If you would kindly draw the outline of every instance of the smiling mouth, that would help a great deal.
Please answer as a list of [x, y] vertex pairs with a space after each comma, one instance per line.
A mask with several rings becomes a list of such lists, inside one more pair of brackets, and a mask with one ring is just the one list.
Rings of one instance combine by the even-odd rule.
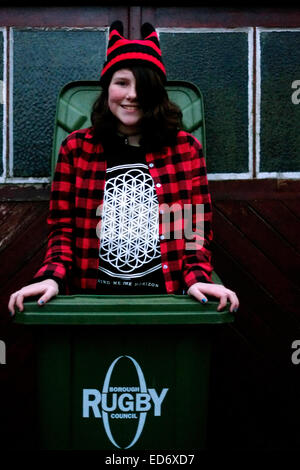
[[141, 108], [137, 105], [122, 105], [121, 104], [122, 108], [129, 110], [137, 110]]

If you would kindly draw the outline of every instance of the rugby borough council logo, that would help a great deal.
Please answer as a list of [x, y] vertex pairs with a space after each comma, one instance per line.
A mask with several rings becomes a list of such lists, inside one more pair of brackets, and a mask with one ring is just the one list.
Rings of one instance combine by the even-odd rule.
[[[135, 445], [142, 433], [148, 412], [153, 408], [153, 412], [154, 416], [161, 416], [161, 412], [162, 404], [169, 389], [164, 387], [159, 395], [155, 388], [147, 388], [146, 382], [141, 368], [135, 359], [130, 356], [124, 355], [116, 358], [109, 367], [106, 374], [103, 385], [102, 390], [84, 388], [82, 396], [82, 414], [83, 418], [89, 418], [93, 415], [96, 418], [102, 418], [104, 429], [109, 440], [115, 447], [127, 449]], [[129, 360], [135, 368], [137, 375], [139, 385], [134, 387], [110, 386], [111, 378], [114, 369], [118, 362], [125, 360]], [[137, 428], [133, 439], [125, 446], [120, 446], [113, 434], [111, 428], [111, 420], [137, 420]]]

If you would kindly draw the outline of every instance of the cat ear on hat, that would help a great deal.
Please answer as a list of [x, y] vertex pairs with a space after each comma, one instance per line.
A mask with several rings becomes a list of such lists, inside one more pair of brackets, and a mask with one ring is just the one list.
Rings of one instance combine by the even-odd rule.
[[[141, 34], [143, 39], [144, 39], [150, 35], [151, 33], [155, 32], [155, 29], [150, 23], [146, 22], [141, 27]], [[109, 32], [111, 32], [114, 30], [118, 31], [120, 35], [124, 36], [123, 35], [124, 31], [123, 23], [119, 20], [117, 20], [113, 22], [110, 27]]]
[[119, 20], [115, 21], [111, 24], [109, 31], [110, 33], [114, 30], [116, 30], [121, 34], [119, 35], [123, 35], [123, 23]]
[[141, 26], [141, 30], [142, 38], [144, 39], [150, 35], [151, 33], [155, 32], [155, 29], [150, 23], [146, 22]]

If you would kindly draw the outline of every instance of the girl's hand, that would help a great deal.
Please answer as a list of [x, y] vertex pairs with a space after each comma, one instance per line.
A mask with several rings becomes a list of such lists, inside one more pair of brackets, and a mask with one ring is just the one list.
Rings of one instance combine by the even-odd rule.
[[12, 316], [15, 315], [15, 307], [17, 307], [21, 313], [25, 309], [23, 304], [24, 298], [34, 296], [41, 295], [37, 302], [40, 305], [42, 305], [49, 301], [52, 298], [57, 295], [59, 290], [58, 283], [52, 279], [46, 279], [46, 280], [26, 286], [15, 292], [11, 296], [8, 304], [8, 308]]
[[236, 312], [239, 306], [239, 301], [237, 296], [234, 292], [219, 284], [215, 284], [198, 282], [192, 285], [187, 291], [188, 295], [195, 297], [198, 300], [203, 303], [206, 303], [208, 299], [207, 299], [205, 295], [216, 297], [220, 300], [217, 310], [220, 311], [226, 307], [228, 300], [230, 303], [230, 312]]

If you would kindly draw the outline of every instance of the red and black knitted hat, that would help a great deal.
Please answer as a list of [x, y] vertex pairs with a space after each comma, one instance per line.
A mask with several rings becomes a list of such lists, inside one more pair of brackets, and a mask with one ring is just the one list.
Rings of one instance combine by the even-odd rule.
[[158, 36], [153, 26], [149, 23], [144, 23], [141, 28], [142, 40], [128, 40], [123, 37], [123, 25], [121, 21], [116, 21], [111, 24], [109, 34], [109, 39], [106, 58], [101, 74], [100, 81], [100, 85], [106, 84], [116, 70], [132, 66], [139, 64], [151, 67], [159, 73], [164, 83], [166, 82], [166, 71], [162, 59]]

